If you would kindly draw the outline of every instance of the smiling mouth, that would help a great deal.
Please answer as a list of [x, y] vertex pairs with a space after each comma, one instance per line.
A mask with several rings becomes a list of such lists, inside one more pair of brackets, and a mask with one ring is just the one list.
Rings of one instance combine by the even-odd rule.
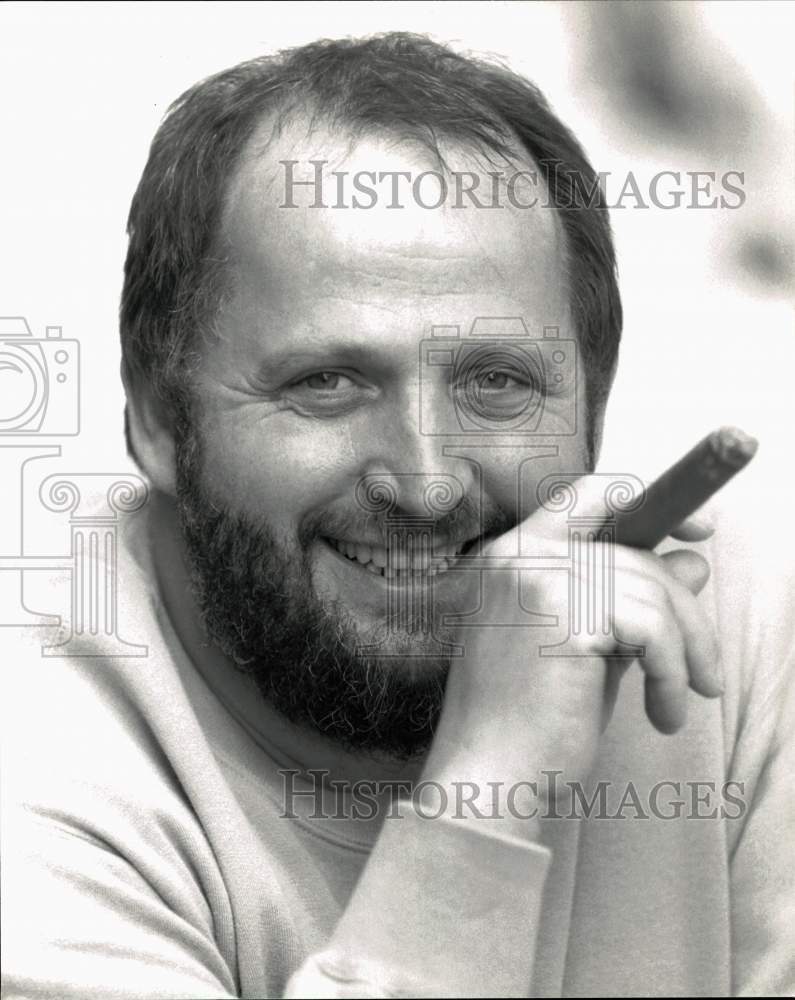
[[472, 551], [474, 545], [482, 539], [480, 535], [454, 545], [449, 545], [432, 552], [429, 547], [412, 549], [409, 544], [396, 550], [327, 537], [322, 540], [348, 561], [357, 565], [362, 569], [374, 575], [397, 582], [415, 581], [444, 574], [458, 565], [462, 557]]

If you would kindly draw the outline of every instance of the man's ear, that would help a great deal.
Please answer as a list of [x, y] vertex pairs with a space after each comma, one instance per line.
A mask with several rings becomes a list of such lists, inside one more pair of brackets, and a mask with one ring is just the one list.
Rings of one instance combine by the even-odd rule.
[[602, 447], [605, 416], [605, 407], [601, 406], [599, 414], [594, 415], [589, 433], [590, 438], [591, 456], [591, 469], [595, 470], [598, 466]]
[[127, 397], [126, 410], [126, 426], [129, 446], [134, 457], [154, 488], [171, 497], [176, 497], [176, 449], [173, 428], [173, 421], [169, 419], [162, 402], [155, 395], [148, 386], [139, 384], [133, 388], [124, 372], [121, 372]]

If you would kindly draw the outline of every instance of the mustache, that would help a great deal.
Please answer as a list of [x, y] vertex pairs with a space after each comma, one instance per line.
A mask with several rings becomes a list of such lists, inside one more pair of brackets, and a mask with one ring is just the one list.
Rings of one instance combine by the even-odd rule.
[[453, 509], [433, 515], [416, 513], [396, 506], [386, 514], [382, 512], [347, 511], [336, 508], [320, 508], [307, 513], [301, 520], [298, 533], [301, 546], [305, 548], [319, 537], [358, 539], [380, 539], [385, 546], [389, 539], [414, 537], [420, 533], [430, 532], [438, 538], [451, 542], [461, 542], [480, 536], [492, 536], [501, 534], [513, 527], [514, 521], [507, 512], [490, 501], [484, 500], [482, 505], [471, 496], [465, 495]]

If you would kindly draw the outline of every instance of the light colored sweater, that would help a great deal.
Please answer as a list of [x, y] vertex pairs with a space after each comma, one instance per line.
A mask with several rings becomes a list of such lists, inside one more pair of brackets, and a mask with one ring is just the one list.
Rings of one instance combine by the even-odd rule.
[[[294, 818], [284, 818], [284, 761], [257, 724], [257, 696], [247, 679], [234, 671], [205, 677], [189, 662], [161, 607], [147, 553], [146, 517], [138, 515], [127, 526], [120, 587], [125, 636], [149, 646], [148, 658], [107, 659], [98, 638], [95, 657], [46, 659], [33, 636], [4, 663], [3, 995], [11, 997], [90, 998], [416, 995], [653, 996], [788, 995], [795, 987], [792, 738], [795, 727], [791, 695], [795, 580], [790, 566], [764, 561], [764, 585], [755, 548], [738, 536], [710, 554], [714, 576], [701, 598], [719, 625], [727, 690], [721, 701], [692, 698], [688, 725], [673, 738], [656, 734], [643, 713], [640, 670], [628, 672], [593, 775], [610, 783], [609, 812], [615, 816], [630, 780], [637, 794], [616, 817], [542, 820], [543, 845], [517, 842], [465, 819], [430, 821], [406, 807], [401, 819], [313, 819], [310, 797], [294, 798]], [[679, 819], [654, 817], [648, 806], [656, 785], [658, 812], [675, 816], [674, 798], [686, 802]]]

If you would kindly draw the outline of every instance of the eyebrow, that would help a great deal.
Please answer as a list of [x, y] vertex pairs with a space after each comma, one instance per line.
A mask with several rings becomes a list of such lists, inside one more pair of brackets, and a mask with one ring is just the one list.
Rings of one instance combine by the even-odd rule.
[[263, 381], [277, 380], [303, 365], [315, 365], [364, 364], [384, 366], [384, 358], [386, 351], [380, 351], [361, 341], [337, 340], [321, 347], [299, 346], [281, 349], [261, 359], [257, 367], [257, 375]]

